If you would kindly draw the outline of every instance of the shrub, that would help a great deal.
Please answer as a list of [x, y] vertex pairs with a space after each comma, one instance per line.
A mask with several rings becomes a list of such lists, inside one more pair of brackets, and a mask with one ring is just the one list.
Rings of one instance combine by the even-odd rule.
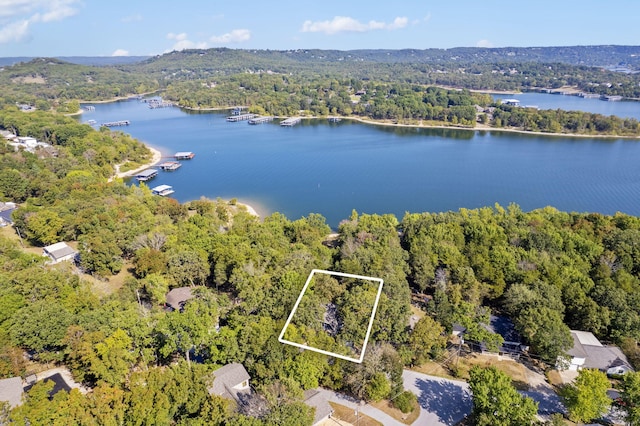
[[414, 408], [414, 406], [417, 401], [416, 395], [409, 391], [404, 391], [393, 400], [394, 406], [399, 409], [405, 414], [411, 412]]

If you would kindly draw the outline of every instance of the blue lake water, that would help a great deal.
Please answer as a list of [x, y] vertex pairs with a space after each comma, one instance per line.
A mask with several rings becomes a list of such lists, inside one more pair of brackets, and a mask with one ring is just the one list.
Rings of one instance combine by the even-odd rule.
[[[617, 211], [640, 216], [640, 140], [553, 137], [510, 133], [431, 129], [395, 128], [361, 124], [347, 120], [336, 124], [321, 120], [305, 120], [293, 128], [283, 128], [276, 122], [252, 126], [246, 122], [230, 123], [225, 120], [227, 112], [189, 112], [178, 108], [150, 109], [140, 101], [130, 100], [108, 104], [96, 104], [96, 111], [83, 114], [81, 121], [93, 119], [99, 123], [117, 120], [131, 120], [131, 126], [118, 128], [170, 155], [178, 151], [193, 151], [197, 155], [175, 172], [162, 172], [147, 184], [151, 187], [162, 184], [173, 185], [175, 198], [181, 202], [206, 197], [237, 198], [252, 205], [263, 215], [278, 211], [293, 220], [312, 213], [321, 213], [333, 228], [354, 209], [362, 213], [392, 213], [401, 219], [405, 212], [436, 212], [517, 202], [525, 211], [551, 205], [561, 210], [612, 214]], [[633, 113], [640, 117], [640, 103], [632, 102]], [[574, 98], [578, 100], [620, 105], [626, 104]], [[573, 98], [559, 95], [539, 95], [559, 99]]]

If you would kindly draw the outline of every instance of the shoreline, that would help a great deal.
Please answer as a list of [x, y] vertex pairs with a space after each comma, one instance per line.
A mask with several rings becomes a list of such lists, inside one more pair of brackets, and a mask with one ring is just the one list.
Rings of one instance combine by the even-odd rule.
[[160, 161], [162, 157], [162, 152], [159, 150], [145, 143], [144, 142], [145, 147], [151, 151], [152, 155], [151, 159], [146, 163], [134, 169], [123, 172], [120, 171], [121, 164], [114, 165], [115, 170], [116, 170], [115, 174], [108, 179], [108, 183], [116, 179], [120, 179], [132, 176], [141, 171], [151, 167]]

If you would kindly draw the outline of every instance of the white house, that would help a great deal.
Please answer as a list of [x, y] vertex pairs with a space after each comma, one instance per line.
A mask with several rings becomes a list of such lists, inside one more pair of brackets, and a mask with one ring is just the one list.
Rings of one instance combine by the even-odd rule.
[[65, 242], [59, 242], [54, 244], [47, 246], [43, 248], [43, 256], [50, 258], [50, 263], [56, 264], [60, 262], [74, 259], [78, 253], [72, 248], [68, 246]]

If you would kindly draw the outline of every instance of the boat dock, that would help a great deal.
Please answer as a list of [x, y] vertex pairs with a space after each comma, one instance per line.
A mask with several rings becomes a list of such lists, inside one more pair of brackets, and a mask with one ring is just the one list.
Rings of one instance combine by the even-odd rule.
[[164, 101], [160, 99], [152, 99], [147, 102], [150, 109], [163, 108], [165, 108], [174, 106], [173, 102], [168, 101]]
[[343, 120], [342, 119], [341, 117], [335, 117], [331, 116], [333, 117], [328, 117], [328, 121], [331, 123], [337, 123]]
[[167, 161], [162, 163], [161, 163], [157, 166], [164, 171], [172, 171], [176, 170], [181, 167], [182, 164], [176, 161]]
[[167, 185], [160, 185], [153, 188], [151, 188], [151, 190], [154, 195], [165, 196], [169, 195], [175, 192], [171, 186]]
[[255, 125], [273, 121], [275, 117], [271, 116], [258, 116], [254, 118], [253, 118], [248, 121], [248, 124]]
[[156, 169], [146, 169], [136, 174], [135, 177], [138, 181], [143, 182], [147, 181], [157, 176], [158, 172]]
[[195, 154], [192, 152], [178, 152], [174, 154], [174, 158], [177, 160], [186, 160], [194, 158]]
[[89, 111], [95, 111], [95, 106], [89, 105], [87, 105], [83, 107], [84, 110]]
[[280, 122], [280, 125], [283, 126], [287, 127], [291, 127], [301, 122], [301, 118], [299, 117], [290, 117], [292, 118], [288, 118]]
[[229, 122], [234, 122], [250, 120], [255, 118], [259, 116], [256, 114], [252, 114], [248, 113], [246, 114], [241, 114], [228, 116], [226, 119]]
[[101, 126], [109, 127], [126, 126], [130, 125], [130, 121], [128, 120], [121, 120], [119, 121], [115, 121], [102, 123]]

